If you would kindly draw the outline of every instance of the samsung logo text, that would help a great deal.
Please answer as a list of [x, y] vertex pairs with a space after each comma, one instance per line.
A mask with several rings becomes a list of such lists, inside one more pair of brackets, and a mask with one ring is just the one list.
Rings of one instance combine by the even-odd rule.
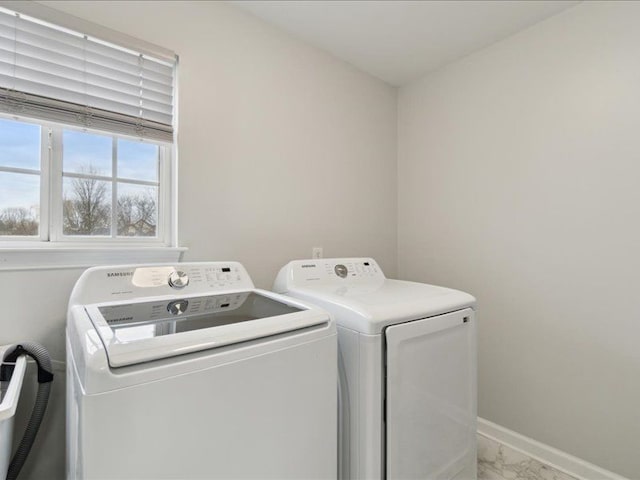
[[107, 277], [127, 277], [132, 276], [133, 272], [108, 272], [107, 275]]

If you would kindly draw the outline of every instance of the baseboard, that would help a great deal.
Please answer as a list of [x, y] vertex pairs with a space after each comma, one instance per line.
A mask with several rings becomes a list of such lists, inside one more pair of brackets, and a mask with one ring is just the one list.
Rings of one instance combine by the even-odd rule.
[[557, 449], [512, 431], [482, 418], [478, 418], [478, 433], [484, 436], [532, 458], [533, 459], [580, 480], [629, 480], [624, 477], [590, 463]]

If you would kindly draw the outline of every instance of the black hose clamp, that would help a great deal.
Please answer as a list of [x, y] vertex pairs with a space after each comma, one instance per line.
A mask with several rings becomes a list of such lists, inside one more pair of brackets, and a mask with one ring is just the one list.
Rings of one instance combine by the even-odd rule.
[[34, 359], [37, 365], [37, 379], [38, 383], [45, 383], [52, 382], [54, 377], [53, 373], [43, 368], [37, 358], [19, 344], [13, 350], [5, 354], [2, 365], [0, 367], [0, 381], [9, 381], [13, 373], [17, 359], [20, 355], [26, 355]]

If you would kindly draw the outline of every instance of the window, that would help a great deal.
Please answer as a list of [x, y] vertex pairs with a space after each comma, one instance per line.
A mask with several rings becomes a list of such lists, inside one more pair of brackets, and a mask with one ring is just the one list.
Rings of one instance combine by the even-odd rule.
[[0, 241], [30, 241], [131, 244], [171, 245], [172, 161], [173, 144], [175, 55], [159, 57], [106, 42], [81, 33], [0, 8]]
[[167, 192], [169, 146], [156, 142], [148, 142], [107, 134], [4, 118], [0, 118], [0, 236], [12, 240], [43, 240], [62, 241], [127, 239], [163, 242], [166, 238], [165, 226], [158, 220], [166, 216], [164, 210], [170, 202]]
[[0, 118], [0, 237], [13, 240], [92, 241], [128, 241], [167, 242], [166, 226], [161, 220], [166, 217], [164, 210], [170, 204], [169, 189], [166, 180], [169, 176], [170, 145], [43, 123]]

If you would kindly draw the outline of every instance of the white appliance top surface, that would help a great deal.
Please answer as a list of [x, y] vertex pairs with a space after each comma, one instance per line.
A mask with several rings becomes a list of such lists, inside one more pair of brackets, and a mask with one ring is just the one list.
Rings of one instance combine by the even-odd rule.
[[274, 284], [274, 290], [314, 303], [334, 314], [337, 324], [367, 334], [377, 334], [390, 325], [433, 316], [475, 306], [475, 297], [457, 290], [414, 282], [387, 279], [376, 262], [370, 258], [350, 258], [348, 259], [321, 259], [293, 261], [283, 267]]
[[237, 262], [209, 262], [172, 265], [134, 265], [111, 267], [99, 267], [88, 269], [78, 281], [71, 296], [70, 309], [83, 309], [89, 317], [104, 347], [111, 367], [120, 367], [173, 356], [272, 336], [330, 322], [329, 315], [323, 311], [274, 293], [256, 289], [244, 268]]

